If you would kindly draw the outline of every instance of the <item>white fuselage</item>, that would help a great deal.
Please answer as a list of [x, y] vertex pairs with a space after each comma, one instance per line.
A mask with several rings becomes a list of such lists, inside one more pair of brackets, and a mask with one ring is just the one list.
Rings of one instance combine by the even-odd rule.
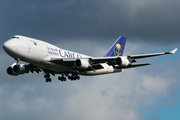
[[[51, 62], [51, 59], [54, 58], [59, 58], [57, 59], [64, 58], [76, 58], [74, 59], [83, 58], [90, 58], [90, 56], [85, 55], [70, 51], [62, 49], [58, 47], [43, 41], [22, 36], [17, 36], [19, 35], [15, 36], [11, 39], [6, 42], [5, 42], [3, 46], [5, 50], [10, 56], [14, 58], [18, 58], [23, 61], [26, 62], [30, 63], [38, 67], [59, 73], [67, 72], [71, 72], [74, 70], [70, 67], [69, 67], [61, 65]], [[95, 75], [111, 73], [116, 72], [122, 72], [122, 69], [117, 69], [112, 66], [109, 66], [109, 65], [105, 63], [101, 63], [101, 64], [103, 67], [103, 69], [95, 70], [79, 73], [79, 74], [84, 75]]]

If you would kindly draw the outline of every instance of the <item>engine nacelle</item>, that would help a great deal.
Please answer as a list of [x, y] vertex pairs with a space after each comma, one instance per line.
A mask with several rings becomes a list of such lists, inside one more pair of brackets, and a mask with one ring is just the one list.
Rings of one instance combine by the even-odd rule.
[[12, 66], [7, 68], [7, 72], [9, 75], [13, 75], [16, 76], [21, 74], [28, 73], [28, 71], [25, 64], [19, 64], [15, 63], [11, 65]]
[[77, 59], [74, 64], [77, 68], [85, 69], [89, 67], [90, 67], [90, 62], [89, 64], [88, 59]]
[[115, 60], [115, 64], [122, 67], [126, 67], [131, 64], [127, 58], [123, 57], [117, 57]]

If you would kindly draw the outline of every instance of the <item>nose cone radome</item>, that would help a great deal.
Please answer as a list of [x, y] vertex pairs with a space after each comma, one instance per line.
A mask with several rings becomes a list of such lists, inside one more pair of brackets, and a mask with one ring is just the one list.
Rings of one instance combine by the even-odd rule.
[[11, 56], [15, 53], [17, 52], [18, 48], [18, 46], [16, 42], [12, 40], [9, 40], [7, 41], [3, 44], [3, 48], [5, 52]]
[[4, 43], [3, 46], [4, 51], [8, 51], [8, 50], [10, 47], [9, 43], [8, 42], [8, 41]]

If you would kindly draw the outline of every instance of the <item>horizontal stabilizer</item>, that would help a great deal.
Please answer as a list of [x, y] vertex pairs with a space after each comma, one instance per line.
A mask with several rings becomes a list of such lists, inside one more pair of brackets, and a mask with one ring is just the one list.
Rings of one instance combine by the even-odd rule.
[[150, 63], [147, 63], [143, 64], [139, 64], [129, 65], [125, 68], [127, 68], [140, 67], [142, 66], [151, 65]]

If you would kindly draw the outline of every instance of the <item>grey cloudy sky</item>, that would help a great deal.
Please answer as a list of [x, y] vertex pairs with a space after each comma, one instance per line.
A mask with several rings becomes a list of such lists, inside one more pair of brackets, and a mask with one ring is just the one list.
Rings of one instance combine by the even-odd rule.
[[[46, 83], [42, 74], [27, 74], [15, 77], [7, 75], [6, 70], [15, 61], [6, 54], [1, 47], [0, 56], [0, 72], [1, 76], [0, 83], [0, 119], [4, 120], [9, 119], [19, 120], [24, 119], [28, 120], [37, 119], [51, 120], [63, 119], [72, 120], [108, 120], [110, 119], [117, 120], [121, 119], [126, 120], [132, 119], [133, 120], [145, 119], [152, 120], [160, 119], [159, 111], [162, 106], [172, 108], [178, 104], [180, 104], [179, 91], [180, 66], [179, 61], [180, 59], [178, 50], [175, 55], [170, 55], [142, 60], [139, 62], [152, 62], [152, 66], [126, 70], [121, 73], [101, 76], [89, 77], [81, 77], [80, 81], [73, 82], [69, 81], [62, 83], [57, 80], [57, 76], [53, 78], [53, 83]], [[37, 0], [0, 0], [0, 41], [1, 45], [12, 36], [16, 34], [23, 35], [47, 41], [65, 49], [73, 50], [85, 54], [95, 56], [103, 56], [114, 42], [120, 35], [124, 36], [128, 38], [124, 54], [135, 54], [171, 50], [180, 46], [179, 34], [180, 32], [179, 0], [138, 0], [134, 1], [128, 0]]]
[[170, 0], [150, 0], [152, 1], [144, 0], [146, 1], [138, 0], [134, 1], [128, 0], [98, 0], [84, 0], [86, 1], [78, 0], [37, 0], [39, 1], [31, 0], [32, 1], [24, 0], [25, 1], [19, 0], [14, 1], [10, 0], [2, 0], [0, 5], [1, 9], [0, 15], [1, 15], [1, 28], [0, 34], [6, 37], [2, 38], [8, 38], [10, 32], [12, 35], [17, 34], [22, 34], [39, 38], [44, 38], [48, 39], [55, 40], [62, 38], [97, 38], [101, 41], [107, 40], [111, 38], [117, 39], [116, 38], [121, 35], [134, 39], [141, 41], [157, 41], [165, 43], [178, 42], [179, 36], [179, 31], [180, 26], [179, 21], [180, 20], [179, 13], [180, 9], [179, 7], [180, 1], [176, 0], [168, 1]]

